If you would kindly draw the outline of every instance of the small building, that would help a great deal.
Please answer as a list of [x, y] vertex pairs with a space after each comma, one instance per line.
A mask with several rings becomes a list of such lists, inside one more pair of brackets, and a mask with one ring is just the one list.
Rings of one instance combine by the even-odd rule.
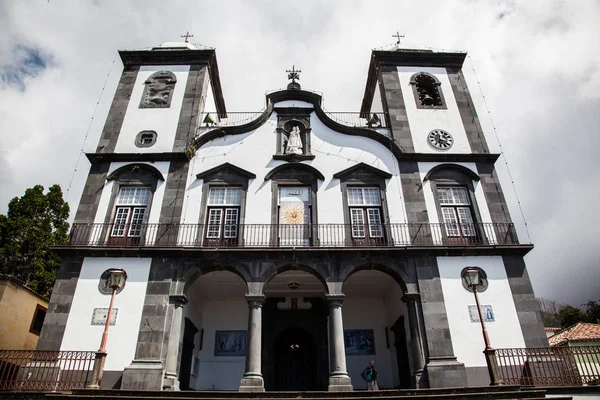
[[549, 343], [551, 347], [564, 346], [600, 346], [600, 324], [584, 323], [580, 322], [567, 328], [560, 330], [553, 335], [549, 337]]
[[[549, 344], [557, 350], [562, 350], [557, 354], [561, 354], [566, 365], [571, 367], [566, 370], [571, 375], [575, 377], [577, 384], [590, 385], [596, 385], [600, 384], [598, 377], [600, 376], [600, 355], [598, 351], [600, 344], [600, 324], [584, 323], [581, 322], [561, 330], [549, 338]], [[568, 352], [561, 351], [566, 347], [570, 348]]]
[[24, 283], [13, 277], [5, 275], [0, 275], [0, 350], [35, 350], [46, 314], [48, 305], [48, 300], [25, 285]]

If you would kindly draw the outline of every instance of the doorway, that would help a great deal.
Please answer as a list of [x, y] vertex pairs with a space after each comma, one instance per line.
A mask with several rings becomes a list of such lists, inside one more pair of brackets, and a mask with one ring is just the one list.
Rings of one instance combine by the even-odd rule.
[[277, 391], [299, 391], [314, 390], [316, 380], [317, 362], [317, 347], [310, 333], [301, 328], [294, 327], [285, 330], [279, 334], [275, 342], [275, 386]]

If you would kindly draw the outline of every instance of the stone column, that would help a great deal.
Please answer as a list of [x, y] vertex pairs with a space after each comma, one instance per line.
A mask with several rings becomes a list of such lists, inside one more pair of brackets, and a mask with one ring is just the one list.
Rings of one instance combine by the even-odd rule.
[[248, 341], [247, 348], [245, 372], [240, 385], [239, 392], [264, 392], [264, 381], [261, 370], [261, 363], [262, 353], [261, 349], [262, 333], [262, 306], [265, 299], [263, 295], [246, 295], [249, 308], [248, 331]]
[[328, 391], [353, 391], [351, 379], [347, 373], [344, 340], [342, 310], [343, 294], [326, 295], [329, 308], [330, 347], [331, 369], [329, 377], [329, 382]]
[[171, 295], [169, 299], [172, 314], [170, 331], [165, 366], [165, 376], [163, 380], [163, 390], [178, 391], [180, 390], [179, 385], [178, 370], [179, 364], [179, 345], [181, 338], [181, 330], [183, 311], [183, 307], [188, 301], [184, 295]]
[[411, 341], [411, 345], [413, 364], [413, 368], [414, 368], [412, 376], [413, 382], [415, 388], [427, 388], [426, 376], [423, 375], [425, 364], [425, 351], [422, 326], [419, 307], [420, 301], [419, 293], [407, 293], [402, 299], [406, 304], [408, 315]]

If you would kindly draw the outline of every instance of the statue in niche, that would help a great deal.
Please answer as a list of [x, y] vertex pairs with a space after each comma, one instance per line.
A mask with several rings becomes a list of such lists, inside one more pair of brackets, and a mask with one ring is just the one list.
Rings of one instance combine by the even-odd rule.
[[141, 107], [144, 108], [166, 108], [170, 106], [170, 101], [176, 78], [170, 71], [159, 71], [151, 76], [145, 83], [146, 85]]
[[285, 145], [285, 154], [295, 154], [299, 155], [303, 154], [303, 146], [300, 134], [300, 130], [298, 126], [293, 126], [291, 131], [287, 137], [287, 141]]

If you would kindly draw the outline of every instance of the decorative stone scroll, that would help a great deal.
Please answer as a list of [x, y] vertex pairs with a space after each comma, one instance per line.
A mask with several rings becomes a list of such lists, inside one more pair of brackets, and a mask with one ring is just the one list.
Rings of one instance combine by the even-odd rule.
[[170, 107], [172, 97], [175, 84], [177, 82], [176, 77], [172, 72], [166, 71], [159, 71], [150, 76], [145, 82], [145, 86], [140, 105], [140, 108], [166, 108]]

